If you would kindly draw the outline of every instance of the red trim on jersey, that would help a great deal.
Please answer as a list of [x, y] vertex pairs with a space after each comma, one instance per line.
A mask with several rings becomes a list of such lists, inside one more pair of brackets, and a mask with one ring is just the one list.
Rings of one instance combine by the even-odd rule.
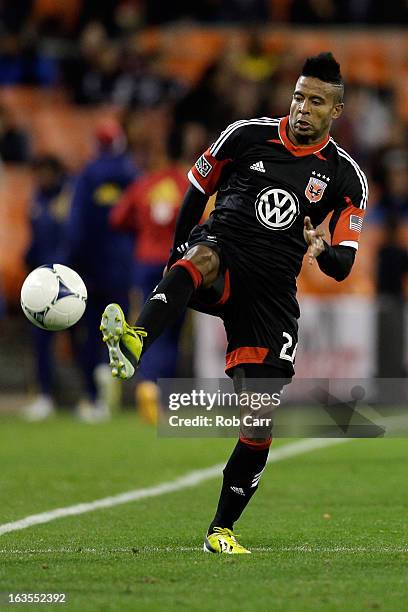
[[226, 303], [230, 296], [231, 291], [229, 270], [227, 269], [225, 273], [224, 287], [223, 292], [221, 298], [217, 301], [215, 305], [218, 306], [224, 305]]
[[358, 243], [361, 231], [350, 229], [350, 219], [351, 215], [356, 216], [360, 218], [364, 218], [365, 210], [355, 207], [349, 197], [345, 195], [344, 199], [348, 205], [340, 214], [333, 233], [332, 240], [332, 246], [337, 245], [344, 241], [354, 241]]
[[316, 157], [317, 157], [322, 160], [325, 161], [327, 161], [327, 157], [326, 159], [319, 151], [315, 153]]
[[227, 302], [230, 297], [231, 291], [229, 270], [226, 270], [223, 289], [223, 293], [218, 301], [211, 304], [203, 302], [196, 298], [194, 301], [199, 304], [208, 308], [215, 308], [218, 306], [223, 306]]
[[289, 115], [280, 120], [279, 127], [279, 135], [282, 142], [286, 149], [290, 151], [294, 156], [301, 157], [317, 153], [326, 146], [330, 139], [329, 135], [326, 136], [324, 140], [318, 143], [311, 145], [304, 146], [296, 145], [289, 140], [287, 133], [287, 128], [289, 120]]
[[269, 351], [269, 348], [257, 347], [241, 347], [232, 351], [226, 355], [226, 371], [237, 365], [244, 363], [263, 363]]
[[271, 446], [272, 442], [272, 438], [270, 438], [264, 441], [258, 441], [255, 439], [250, 439], [240, 436], [240, 441], [251, 448], [253, 450], [265, 450], [269, 448]]
[[203, 278], [201, 273], [195, 265], [189, 260], [184, 259], [180, 259], [171, 266], [170, 270], [177, 266], [185, 268], [190, 275], [192, 279], [194, 285], [194, 289], [197, 290], [200, 286], [202, 284]]
[[[228, 163], [232, 161], [231, 159], [219, 160], [214, 157], [208, 148], [197, 161], [191, 169], [191, 172], [194, 178], [201, 187], [204, 192], [208, 195], [211, 195], [216, 192], [223, 167]], [[201, 167], [201, 172], [197, 169]]]

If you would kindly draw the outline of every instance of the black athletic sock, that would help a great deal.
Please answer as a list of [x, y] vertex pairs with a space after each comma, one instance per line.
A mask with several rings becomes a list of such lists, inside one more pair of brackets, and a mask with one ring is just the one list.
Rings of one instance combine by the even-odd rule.
[[239, 518], [258, 487], [259, 480], [262, 472], [266, 464], [269, 451], [269, 443], [258, 445], [252, 443], [248, 444], [239, 440], [236, 445], [226, 466], [223, 471], [224, 477], [216, 514], [208, 530], [208, 534], [212, 533], [214, 527], [225, 527], [232, 529], [235, 521]]
[[135, 325], [144, 328], [147, 332], [147, 336], [144, 340], [143, 347], [143, 352], [147, 349], [158, 336], [163, 332], [165, 328], [175, 323], [186, 308], [191, 297], [196, 288], [198, 288], [202, 281], [201, 273], [198, 270], [190, 261], [184, 260], [179, 260], [172, 268], [159, 284], [156, 287], [145, 303]]

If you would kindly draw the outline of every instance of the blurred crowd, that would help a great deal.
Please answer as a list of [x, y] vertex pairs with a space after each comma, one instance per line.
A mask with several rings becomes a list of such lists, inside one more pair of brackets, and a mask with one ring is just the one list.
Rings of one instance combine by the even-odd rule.
[[[172, 152], [190, 162], [227, 124], [240, 118], [260, 116], [281, 116], [287, 112], [293, 86], [300, 68], [298, 56], [287, 49], [282, 53], [266, 50], [262, 33], [256, 26], [246, 27], [247, 37], [228, 38], [218, 56], [207, 64], [196, 81], [189, 83], [167, 70], [165, 52], [146, 49], [140, 44], [139, 32], [141, 13], [145, 17], [154, 6], [155, 2], [105, 2], [102, 10], [96, 2], [64, 2], [67, 13], [56, 11], [59, 3], [26, 1], [17, 4], [20, 8], [25, 5], [24, 18], [17, 19], [8, 2], [0, 3], [4, 32], [0, 39], [0, 85], [31, 85], [62, 90], [73, 104], [89, 107], [111, 104], [119, 110], [130, 148], [137, 157], [139, 165], [149, 164], [148, 155], [160, 157], [164, 134], [157, 128], [156, 136], [146, 126], [152, 121], [166, 124], [164, 137]], [[360, 83], [354, 79], [346, 88], [345, 111], [341, 119], [334, 124], [333, 136], [362, 164], [370, 179], [372, 197], [370, 208], [372, 219], [383, 219], [386, 212], [408, 216], [408, 127], [405, 119], [401, 117], [393, 88]], [[24, 132], [13, 117], [12, 109], [0, 105], [0, 157], [4, 162], [27, 163], [31, 156], [30, 135]], [[204, 6], [226, 10], [228, 6], [255, 7], [263, 3], [237, 0], [229, 3], [207, 2]], [[330, 0], [309, 0], [308, 4], [316, 10], [341, 4]], [[342, 5], [363, 11], [375, 4], [369, 0], [349, 3], [344, 0]], [[68, 6], [77, 8], [69, 18]], [[297, 14], [295, 1], [290, 5]], [[188, 12], [180, 2], [180, 11]]]
[[0, 2], [0, 17], [9, 30], [18, 30], [22, 23], [34, 23], [40, 26], [41, 32], [54, 35], [76, 36], [86, 24], [95, 19], [101, 20], [111, 35], [117, 35], [138, 27], [178, 22], [208, 24], [253, 23], [330, 25], [334, 24], [399, 25], [407, 23], [408, 9], [405, 0], [394, 0], [388, 4], [385, 11], [383, 0], [202, 0], [198, 3], [192, 3], [187, 0], [177, 0], [167, 3], [157, 0], [70, 0], [20, 0], [14, 4], [6, 0]]
[[[131, 289], [137, 287], [140, 299], [145, 299], [158, 280], [166, 260], [178, 210], [186, 184], [186, 170], [228, 124], [239, 119], [260, 116], [280, 116], [287, 114], [293, 89], [300, 67], [297, 55], [273, 53], [265, 49], [258, 22], [324, 25], [343, 23], [384, 24], [383, 3], [378, 0], [204, 0], [200, 3], [131, 0], [95, 2], [91, 0], [23, 0], [13, 4], [0, 0], [0, 86], [26, 85], [62, 90], [73, 105], [92, 107], [109, 104], [117, 110], [118, 122], [100, 124], [95, 135], [94, 157], [75, 177], [61, 158], [47, 153], [38, 155], [29, 130], [23, 129], [10, 107], [0, 103], [0, 161], [32, 167], [35, 179], [30, 211], [31, 239], [26, 255], [27, 269], [57, 260], [73, 267], [83, 276], [90, 292], [81, 339], [72, 340], [84, 377], [85, 398], [78, 410], [86, 421], [105, 416], [108, 412], [97, 381], [105, 380], [97, 366], [105, 360], [97, 331], [99, 315], [107, 301], [119, 301], [127, 311], [132, 310]], [[362, 164], [372, 186], [368, 222], [388, 224], [387, 243], [391, 248], [397, 241], [395, 228], [399, 219], [408, 219], [408, 126], [398, 114], [393, 90], [355, 83], [346, 88], [345, 113], [334, 125], [333, 136]], [[245, 39], [230, 39], [217, 58], [209, 63], [192, 86], [167, 72], [160, 52], [142, 49], [137, 33], [145, 26], [179, 21], [190, 22], [252, 24]], [[157, 400], [154, 380], [175, 375], [182, 321], [158, 342], [141, 370], [141, 379], [148, 384], [139, 388], [138, 402], [148, 412]], [[26, 414], [45, 417], [55, 409], [52, 394], [52, 340], [48, 334], [36, 331], [34, 340], [40, 396]], [[407, 22], [406, 2], [395, 0], [385, 15], [388, 24]], [[389, 266], [379, 265], [378, 291], [384, 292]], [[401, 278], [406, 274], [406, 259], [399, 259]], [[389, 291], [402, 296], [401, 283]]]
[[[117, 120], [100, 121], [94, 135], [94, 153], [88, 163], [73, 177], [62, 160], [52, 154], [38, 155], [31, 161], [35, 186], [29, 208], [30, 237], [24, 257], [27, 271], [57, 262], [70, 266], [80, 274], [86, 285], [88, 293], [87, 306], [82, 320], [71, 331], [72, 352], [83, 380], [83, 392], [76, 407], [76, 416], [89, 423], [109, 418], [113, 380], [106, 362], [106, 349], [102, 344], [99, 329], [101, 314], [109, 302], [120, 303], [126, 315], [133, 319], [141, 301], [146, 299], [161, 278], [168, 258], [178, 210], [187, 185], [186, 164], [168, 154], [164, 132], [157, 121], [156, 126], [164, 140], [163, 146], [148, 158], [143, 157], [143, 165], [138, 165], [137, 158], [129, 149], [125, 132]], [[177, 369], [179, 338], [183, 321], [181, 320], [159, 338], [139, 369], [136, 396], [139, 408], [149, 420], [154, 420], [157, 413], [157, 379], [175, 377]], [[36, 375], [40, 394], [25, 410], [26, 419], [37, 420], [50, 416], [55, 410], [54, 394], [55, 362], [53, 355], [56, 334], [32, 327]]]

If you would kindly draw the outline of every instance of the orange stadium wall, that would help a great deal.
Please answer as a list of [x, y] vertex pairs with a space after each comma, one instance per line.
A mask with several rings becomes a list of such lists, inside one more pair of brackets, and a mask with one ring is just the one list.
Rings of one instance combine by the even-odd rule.
[[[265, 49], [271, 53], [284, 57], [290, 56], [301, 63], [305, 56], [330, 49], [341, 63], [343, 75], [348, 83], [352, 82], [392, 88], [396, 94], [397, 110], [400, 116], [408, 120], [408, 106], [406, 102], [408, 91], [408, 38], [406, 30], [392, 29], [328, 29], [268, 27], [256, 29], [263, 41]], [[218, 57], [222, 51], [240, 46], [252, 32], [234, 28], [219, 28], [203, 29], [185, 25], [168, 28], [147, 29], [141, 36], [140, 44], [143, 49], [159, 51], [163, 59], [163, 68], [166, 73], [181, 77], [187, 82], [191, 83], [197, 80], [207, 65]]]
[[[281, 28], [260, 30], [267, 49], [280, 55], [287, 53], [300, 60], [307, 54], [330, 48], [340, 60], [347, 81], [391, 87], [395, 90], [398, 109], [402, 117], [408, 120], [408, 107], [405, 103], [408, 93], [408, 37], [401, 31], [294, 30]], [[61, 156], [73, 172], [78, 170], [92, 153], [92, 136], [97, 121], [104, 117], [114, 115], [117, 109], [102, 107], [94, 109], [76, 107], [69, 104], [60, 90], [48, 91], [25, 88], [1, 88], [0, 102], [11, 108], [18, 122], [30, 132], [34, 153], [52, 152]], [[17, 302], [24, 274], [23, 255], [28, 240], [27, 209], [32, 187], [30, 170], [7, 166], [0, 176], [0, 211], [2, 222], [0, 229], [0, 277], [8, 302]], [[146, 30], [141, 36], [141, 48], [160, 51], [163, 58], [163, 70], [191, 83], [197, 80], [205, 67], [227, 46], [246, 37], [245, 31], [234, 29], [206, 29], [178, 27]], [[375, 255], [381, 239], [381, 229], [374, 227], [364, 227], [360, 250], [352, 276], [340, 285], [319, 273], [316, 266], [305, 266], [299, 280], [299, 289], [302, 294], [333, 295], [354, 293], [371, 296], [374, 292], [374, 277]], [[402, 239], [408, 242], [408, 228], [403, 228]]]

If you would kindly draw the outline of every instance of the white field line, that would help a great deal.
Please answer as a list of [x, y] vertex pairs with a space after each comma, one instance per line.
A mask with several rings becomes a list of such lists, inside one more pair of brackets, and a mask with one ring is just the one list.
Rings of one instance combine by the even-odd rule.
[[[0, 554], [6, 554], [25, 555], [30, 554], [34, 555], [47, 554], [88, 554], [105, 556], [123, 554], [127, 555], [171, 552], [176, 553], [202, 552], [202, 546], [198, 547], [168, 546], [161, 547], [141, 546], [143, 547], [113, 548], [84, 548], [80, 547], [76, 548], [18, 549], [0, 549]], [[336, 553], [353, 554], [408, 554], [408, 547], [398, 546], [357, 546], [353, 547], [349, 546], [321, 546], [299, 545], [297, 546], [285, 546], [255, 547], [250, 549], [255, 552], [282, 553], [297, 553], [332, 554]]]
[[[0, 525], [0, 535], [20, 530], [36, 525], [47, 523], [60, 518], [82, 514], [100, 509], [107, 508], [148, 498], [155, 497], [192, 487], [221, 475], [224, 464], [217, 464], [208, 468], [192, 471], [172, 481], [166, 482], [150, 487], [133, 490], [112, 496], [88, 502], [60, 508], [29, 516], [19, 520]], [[312, 438], [290, 443], [276, 449], [272, 449], [269, 456], [268, 463], [276, 462], [312, 451], [349, 441], [349, 438], [336, 438], [318, 439]]]

